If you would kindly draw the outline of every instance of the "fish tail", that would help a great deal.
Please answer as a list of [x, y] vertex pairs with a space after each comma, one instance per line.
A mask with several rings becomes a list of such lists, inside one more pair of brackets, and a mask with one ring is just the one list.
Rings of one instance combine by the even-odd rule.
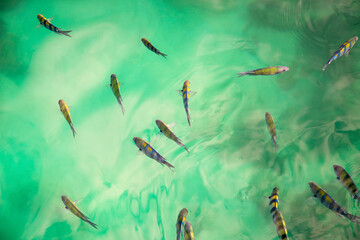
[[72, 37], [67, 33], [73, 32], [71, 30], [69, 31], [65, 31], [59, 30], [59, 34], [69, 36], [67, 37]]
[[325, 64], [322, 70], [325, 71], [326, 67], [330, 64], [329, 62]]
[[165, 164], [168, 168], [169, 166], [169, 169], [173, 172], [174, 172], [172, 168], [176, 168], [175, 167], [166, 161], [164, 160], [163, 164]]
[[165, 58], [166, 59], [167, 59], [167, 55], [163, 53], [159, 52], [159, 54]]
[[242, 73], [237, 73], [239, 78], [240, 77], [241, 77], [245, 75], [249, 74], [249, 72], [240, 72]]
[[180, 240], [181, 233], [181, 229], [180, 228], [177, 232], [177, 240]]
[[71, 122], [70, 126], [73, 133], [73, 134], [74, 139], [76, 134], [77, 134], [74, 128], [72, 123]]
[[190, 153], [186, 146], [183, 144], [181, 144], [182, 147], [189, 153]]
[[96, 230], [97, 228], [97, 224], [94, 223], [87, 219], [85, 220], [83, 221], [85, 221], [95, 228]]
[[274, 147], [277, 152], [278, 149], [277, 144], [275, 139], [274, 138], [272, 139]]
[[344, 216], [347, 218], [351, 221], [360, 225], [360, 217], [353, 215], [349, 213], [348, 213]]
[[186, 110], [187, 118], [190, 128], [191, 126], [191, 121], [190, 123], [191, 118], [188, 110]]
[[121, 101], [121, 96], [118, 100], [118, 102], [121, 107], [123, 114], [125, 114], [125, 110]]

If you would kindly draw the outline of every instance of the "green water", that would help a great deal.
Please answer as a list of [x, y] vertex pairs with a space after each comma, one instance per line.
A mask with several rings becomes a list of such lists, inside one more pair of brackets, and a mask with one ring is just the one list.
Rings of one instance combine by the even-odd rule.
[[[278, 239], [268, 207], [268, 197], [275, 186], [280, 188], [280, 207], [291, 239], [360, 239], [360, 227], [332, 213], [312, 197], [307, 181], [314, 181], [324, 188], [335, 200], [353, 214], [360, 215], [360, 211], [346, 190], [336, 181], [332, 164], [342, 165], [360, 187], [360, 116], [359, 105], [360, 50], [357, 42], [348, 57], [343, 56], [321, 71], [324, 64], [343, 42], [360, 33], [360, 2], [351, 0], [282, 0], [201, 0], [33, 1], [0, 1], [0, 3], [0, 239], [176, 239], [175, 223], [179, 211], [185, 207], [189, 210], [188, 220], [192, 223], [196, 239]], [[175, 166], [175, 173], [143, 155], [137, 155], [137, 149], [132, 139], [136, 136], [151, 142], [154, 148]], [[173, 130], [188, 147], [190, 154], [165, 137], [157, 135], [156, 118], [168, 123], [176, 122]], [[236, 73], [273, 65], [289, 66], [290, 71], [276, 76], [245, 76], [237, 79]], [[60, 195], [69, 196], [87, 216], [100, 226], [98, 231], [65, 210]], [[186, 79], [190, 81], [192, 90], [198, 93], [189, 100], [193, 127], [188, 126], [181, 97], [176, 93]], [[37, 13], [48, 17], [57, 16], [51, 23], [65, 30], [72, 30], [72, 38], [58, 35], [44, 28], [38, 29]], [[118, 75], [126, 112], [124, 116], [109, 86], [111, 73]], [[265, 111], [273, 115], [277, 129], [279, 151], [275, 153], [265, 123]], [[63, 98], [69, 106], [77, 135], [75, 139], [57, 104]], [[140, 40], [143, 36], [169, 56], [167, 60], [149, 51]]]

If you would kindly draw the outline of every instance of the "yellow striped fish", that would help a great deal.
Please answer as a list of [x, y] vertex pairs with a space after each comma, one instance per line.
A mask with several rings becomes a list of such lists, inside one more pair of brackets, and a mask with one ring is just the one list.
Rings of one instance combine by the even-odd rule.
[[156, 120], [156, 124], [162, 133], [167, 137], [175, 142], [179, 145], [183, 147], [188, 152], [189, 152], [185, 145], [181, 142], [181, 141], [172, 131], [169, 127], [169, 126], [164, 123], [164, 122], [160, 120]]
[[143, 38], [141, 40], [146, 47], [150, 50], [159, 55], [163, 56], [165, 59], [167, 55], [163, 53], [162, 53], [150, 43], [147, 39]]
[[320, 186], [315, 183], [311, 181], [307, 184], [309, 184], [311, 190], [314, 195], [314, 197], [319, 199], [322, 205], [331, 210], [336, 214], [339, 216], [345, 217], [349, 219], [351, 221], [355, 223], [360, 224], [359, 220], [360, 218], [360, 217], [351, 214], [332, 199]]
[[353, 198], [358, 200], [359, 202], [360, 200], [360, 196], [359, 191], [352, 179], [345, 169], [338, 165], [333, 165], [334, 170], [337, 177], [337, 178], [345, 188], [349, 191]]
[[155, 160], [161, 164], [162, 165], [164, 164], [169, 167], [170, 170], [173, 171], [172, 168], [174, 168], [174, 166], [167, 162], [165, 158], [158, 153], [151, 145], [142, 139], [138, 137], [134, 137], [133, 140], [138, 148], [142, 152], [147, 156]]
[[124, 115], [125, 110], [123, 106], [122, 101], [123, 101], [120, 93], [120, 86], [117, 76], [114, 74], [112, 74], [111, 77], [111, 81], [110, 85], [112, 88], [112, 90], [118, 102], [121, 107], [123, 113]]
[[182, 90], [178, 90], [179, 94], [183, 97], [183, 102], [186, 114], [187, 114], [187, 118], [190, 128], [191, 126], [191, 118], [189, 112], [189, 100], [190, 96], [192, 96], [196, 94], [196, 92], [194, 92], [190, 91], [190, 82], [187, 80], [186, 80], [183, 85], [183, 89]]
[[63, 31], [59, 28], [55, 27], [54, 25], [50, 23], [50, 19], [46, 19], [43, 15], [39, 14], [38, 13], [37, 17], [40, 23], [37, 27], [39, 27], [43, 26], [51, 31], [52, 31], [60, 35], [64, 35], [70, 37], [72, 37], [67, 33], [73, 32], [71, 31]]
[[176, 226], [177, 236], [177, 240], [181, 239], [180, 238], [181, 232], [182, 227], [184, 226], [185, 222], [188, 212], [189, 211], [185, 208], [183, 208], [180, 212], [178, 216]]
[[58, 102], [59, 106], [60, 106], [60, 110], [69, 124], [71, 128], [73, 133], [73, 137], [75, 137], [76, 132], [73, 126], [73, 125], [69, 109], [64, 100], [60, 99]]
[[322, 70], [324, 71], [329, 64], [333, 61], [342, 56], [345, 54], [348, 54], [350, 50], [355, 44], [358, 39], [358, 37], [356, 36], [348, 40], [339, 47], [339, 48], [332, 56], [324, 66]]
[[89, 218], [84, 215], [78, 208], [73, 201], [71, 201], [68, 197], [63, 195], [61, 198], [66, 207], [65, 208], [71, 211], [74, 215], [78, 217], [84, 221], [88, 223], [92, 226], [97, 229], [97, 224], [94, 223], [89, 220]]
[[186, 221], [184, 229], [184, 236], [185, 240], [195, 240], [195, 239], [192, 226], [190, 222], [188, 221]]
[[273, 214], [273, 223], [275, 224], [278, 236], [279, 236], [279, 239], [289, 239], [288, 236], [288, 235], [285, 222], [281, 213], [279, 210], [275, 210]]
[[285, 66], [272, 66], [270, 67], [264, 68], [252, 70], [250, 71], [238, 73], [239, 77], [246, 75], [272, 75], [279, 74], [285, 72], [289, 70], [289, 68]]
[[277, 145], [276, 141], [277, 137], [275, 128], [275, 124], [274, 120], [272, 116], [269, 112], [266, 112], [265, 117], [266, 122], [268, 130], [270, 134], [272, 141], [274, 145], [275, 150], [277, 150]]
[[276, 187], [275, 187], [272, 192], [272, 193], [269, 197], [270, 201], [269, 205], [270, 209], [270, 213], [273, 214], [273, 212], [277, 210], [278, 209], [279, 197], [279, 189]]

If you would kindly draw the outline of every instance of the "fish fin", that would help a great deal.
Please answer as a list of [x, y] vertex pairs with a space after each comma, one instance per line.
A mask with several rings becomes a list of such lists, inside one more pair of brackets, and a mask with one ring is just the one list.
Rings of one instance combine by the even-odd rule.
[[84, 219], [84, 221], [88, 223], [96, 229], [97, 229], [97, 224], [94, 223], [87, 219]]
[[139, 151], [138, 150], [137, 155], [143, 155], [144, 154], [142, 150], [140, 148]]
[[47, 21], [51, 22], [51, 21], [55, 19], [55, 16], [52, 17], [47, 19]]
[[65, 205], [65, 209], [68, 209], [67, 205], [66, 207]]
[[73, 32], [71, 30], [69, 31], [65, 31], [59, 30], [59, 34], [62, 35], [66, 35], [64, 36], [72, 37], [67, 33]]
[[191, 97], [197, 94], [197, 92], [194, 92], [190, 91], [189, 94], [190, 98]]
[[183, 90], [176, 90], [181, 97], [183, 94]]
[[43, 27], [43, 24], [40, 24], [35, 27], [35, 28], [39, 28]]
[[172, 168], [176, 168], [175, 167], [166, 161], [164, 160], [163, 164], [164, 164], [169, 167], [169, 169], [173, 172], [174, 172]]
[[242, 73], [236, 73], [240, 76], [237, 77], [241, 77], [248, 74], [250, 72], [240, 72]]
[[167, 125], [169, 128], [173, 128], [176, 124], [177, 123], [173, 122]]
[[112, 87], [112, 84], [110, 82], [109, 86]]

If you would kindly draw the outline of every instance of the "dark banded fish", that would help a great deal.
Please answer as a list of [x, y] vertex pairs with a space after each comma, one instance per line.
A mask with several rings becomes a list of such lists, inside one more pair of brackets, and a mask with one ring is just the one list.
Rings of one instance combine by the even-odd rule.
[[164, 122], [160, 120], [156, 120], [156, 124], [162, 133], [168, 138], [172, 140], [184, 148], [185, 148], [186, 151], [189, 152], [185, 145], [182, 142], [172, 131], [169, 126], [164, 123]]
[[141, 40], [146, 47], [150, 50], [157, 54], [158, 55], [160, 55], [164, 57], [165, 59], [167, 55], [163, 53], [162, 53], [150, 43], [147, 39], [143, 38]]
[[37, 17], [40, 23], [39, 26], [43, 26], [51, 31], [52, 31], [60, 35], [65, 35], [69, 37], [72, 37], [67, 33], [73, 32], [71, 31], [63, 31], [59, 28], [55, 27], [54, 25], [50, 23], [50, 19], [46, 19], [43, 15], [39, 14], [38, 13]]
[[272, 140], [275, 150], [277, 150], [277, 145], [276, 141], [277, 137], [275, 128], [275, 124], [274, 120], [272, 116], [269, 112], [266, 112], [265, 117], [266, 122], [268, 130]]
[[73, 133], [73, 137], [75, 138], [76, 131], [75, 130], [73, 126], [73, 125], [69, 109], [67, 105], [64, 100], [60, 99], [58, 102], [59, 106], [60, 106], [60, 110], [68, 123], [70, 126]]
[[165, 158], [158, 153], [151, 145], [142, 139], [138, 137], [134, 137], [133, 140], [138, 148], [142, 152], [147, 156], [155, 160], [161, 164], [162, 165], [164, 164], [169, 167], [170, 170], [173, 171], [172, 168], [174, 168], [174, 166], [167, 162]]
[[195, 240], [195, 239], [192, 226], [190, 222], [188, 221], [186, 221], [184, 229], [184, 236], [185, 240]]
[[123, 106], [122, 101], [123, 101], [120, 93], [120, 86], [117, 76], [114, 74], [112, 74], [111, 77], [111, 81], [110, 85], [112, 88], [112, 90], [118, 102], [121, 107], [123, 113], [124, 115], [125, 110]]
[[285, 72], [289, 70], [289, 68], [285, 66], [270, 66], [265, 68], [257, 69], [245, 72], [238, 73], [239, 77], [246, 75], [272, 75], [279, 74]]
[[333, 165], [334, 170], [337, 177], [337, 178], [345, 188], [349, 191], [353, 198], [358, 200], [359, 202], [360, 200], [360, 196], [359, 191], [352, 179], [345, 169], [338, 165]]
[[358, 39], [358, 37], [356, 36], [348, 40], [339, 47], [339, 48], [332, 56], [324, 66], [322, 70], [324, 71], [329, 64], [338, 58], [344, 55], [344, 54], [348, 54], [350, 50], [354, 45]]
[[84, 221], [88, 223], [92, 226], [97, 229], [97, 224], [94, 223], [89, 220], [89, 218], [84, 215], [78, 208], [73, 201], [72, 201], [66, 196], [61, 196], [61, 198], [66, 207], [65, 208], [71, 211], [74, 215], [78, 217]]
[[288, 235], [285, 222], [281, 213], [278, 209], [273, 212], [273, 223], [275, 224], [278, 236], [279, 236], [279, 239], [289, 239], [288, 236]]
[[270, 210], [270, 213], [273, 214], [273, 212], [277, 210], [278, 209], [279, 197], [279, 189], [276, 187], [275, 187], [272, 192], [272, 194], [268, 197], [270, 200], [269, 206]]
[[190, 96], [192, 96], [196, 94], [196, 92], [191, 92], [190, 89], [190, 82], [187, 80], [186, 80], [183, 85], [183, 89], [182, 90], [178, 90], [179, 94], [182, 95], [183, 99], [183, 103], [185, 108], [185, 111], [187, 115], [187, 119], [190, 127], [191, 127], [191, 118], [189, 114], [189, 100]]
[[185, 208], [183, 208], [180, 212], [178, 216], [176, 224], [177, 240], [179, 240], [181, 235], [181, 231], [182, 227], [184, 227], [185, 222], [188, 212], [189, 211]]
[[359, 220], [360, 218], [360, 217], [351, 214], [332, 199], [320, 186], [315, 183], [311, 181], [307, 184], [309, 184], [311, 190], [314, 195], [314, 197], [319, 199], [322, 205], [331, 210], [336, 214], [339, 216], [345, 217], [349, 219], [351, 221], [355, 223], [360, 224]]

